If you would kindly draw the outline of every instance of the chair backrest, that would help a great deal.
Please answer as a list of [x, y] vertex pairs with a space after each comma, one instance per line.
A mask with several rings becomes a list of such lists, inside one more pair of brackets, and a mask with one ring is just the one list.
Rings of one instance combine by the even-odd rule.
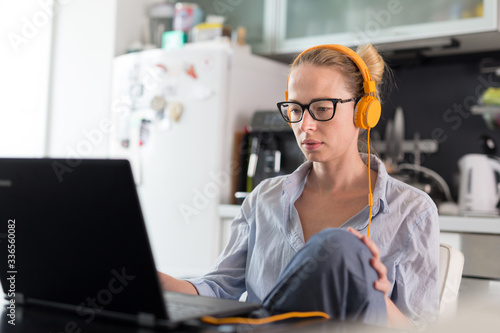
[[445, 244], [440, 244], [440, 258], [439, 275], [440, 297], [439, 301], [440, 309], [440, 318], [452, 316], [456, 313], [457, 307], [457, 302], [459, 289], [462, 277], [462, 273], [464, 264], [464, 257], [463, 253], [449, 245]]

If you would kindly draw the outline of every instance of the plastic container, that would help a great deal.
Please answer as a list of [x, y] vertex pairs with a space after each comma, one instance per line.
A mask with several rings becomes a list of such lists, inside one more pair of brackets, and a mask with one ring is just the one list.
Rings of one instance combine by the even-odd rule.
[[179, 31], [183, 31], [187, 33], [196, 25], [202, 22], [203, 18], [203, 12], [200, 7], [196, 4], [192, 3], [187, 3], [179, 2], [175, 4], [175, 11], [173, 25], [173, 29]]

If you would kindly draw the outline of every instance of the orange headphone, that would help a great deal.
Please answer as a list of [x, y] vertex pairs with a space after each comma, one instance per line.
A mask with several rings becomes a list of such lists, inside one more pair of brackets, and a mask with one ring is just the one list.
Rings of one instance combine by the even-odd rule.
[[[378, 124], [381, 114], [381, 104], [375, 95], [376, 89], [376, 84], [372, 79], [369, 71], [365, 63], [358, 54], [346, 46], [335, 44], [326, 44], [309, 48], [298, 55], [293, 62], [292, 67], [303, 54], [310, 51], [318, 49], [329, 49], [340, 52], [348, 56], [356, 65], [359, 69], [364, 79], [363, 85], [365, 94], [356, 104], [354, 116], [354, 122], [357, 127], [368, 130], [367, 136], [368, 152], [368, 163], [369, 211], [369, 217], [367, 235], [369, 238], [372, 215], [373, 199], [371, 187], [371, 166], [369, 138], [370, 136], [370, 129]], [[287, 91], [285, 91], [285, 100], [288, 101], [288, 89], [289, 75], [287, 81]]]
[[[380, 118], [381, 112], [381, 104], [375, 96], [376, 88], [376, 84], [372, 79], [369, 71], [366, 65], [360, 56], [356, 52], [345, 46], [337, 44], [326, 44], [312, 47], [307, 49], [298, 55], [293, 62], [292, 67], [303, 54], [316, 49], [331, 49], [342, 53], [348, 56], [356, 65], [359, 69], [363, 77], [364, 81], [363, 83], [364, 91], [367, 95], [361, 98], [356, 105], [354, 118], [354, 122], [357, 127], [364, 129], [368, 129], [376, 126]], [[285, 100], [288, 101], [288, 89], [289, 75], [287, 81], [287, 91], [285, 91]]]

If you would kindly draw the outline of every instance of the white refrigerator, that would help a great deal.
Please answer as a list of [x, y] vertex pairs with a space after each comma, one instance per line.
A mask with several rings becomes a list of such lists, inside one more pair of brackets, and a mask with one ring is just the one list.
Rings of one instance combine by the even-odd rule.
[[178, 50], [168, 51], [158, 49], [123, 55], [114, 59], [109, 153], [111, 158], [127, 158], [131, 162], [145, 220], [158, 269], [174, 276], [183, 277], [199, 276], [208, 270], [219, 254], [221, 247], [221, 226], [218, 210], [219, 205], [231, 202], [233, 176], [241, 172], [232, 161], [235, 149], [235, 133], [243, 131], [245, 125], [249, 124], [253, 113], [258, 110], [274, 110], [277, 102], [284, 98], [288, 66], [250, 53], [249, 48], [237, 47], [221, 43], [195, 43]]

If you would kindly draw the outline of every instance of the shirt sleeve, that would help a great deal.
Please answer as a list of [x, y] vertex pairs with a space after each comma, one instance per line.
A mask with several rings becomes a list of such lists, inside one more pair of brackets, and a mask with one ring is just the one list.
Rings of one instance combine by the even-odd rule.
[[439, 313], [439, 225], [437, 209], [433, 206], [420, 216], [410, 228], [410, 232], [406, 241], [406, 250], [402, 255], [401, 260], [397, 266], [397, 272], [395, 282], [395, 286], [391, 298], [399, 309], [418, 327], [422, 327], [427, 323], [436, 320]]
[[210, 271], [202, 277], [186, 280], [194, 285], [200, 295], [212, 297], [231, 299], [239, 299], [246, 289], [245, 281], [247, 256], [249, 237], [249, 225], [248, 221], [251, 217], [252, 211], [250, 200], [245, 200], [239, 213], [233, 221], [231, 225], [229, 242]]

